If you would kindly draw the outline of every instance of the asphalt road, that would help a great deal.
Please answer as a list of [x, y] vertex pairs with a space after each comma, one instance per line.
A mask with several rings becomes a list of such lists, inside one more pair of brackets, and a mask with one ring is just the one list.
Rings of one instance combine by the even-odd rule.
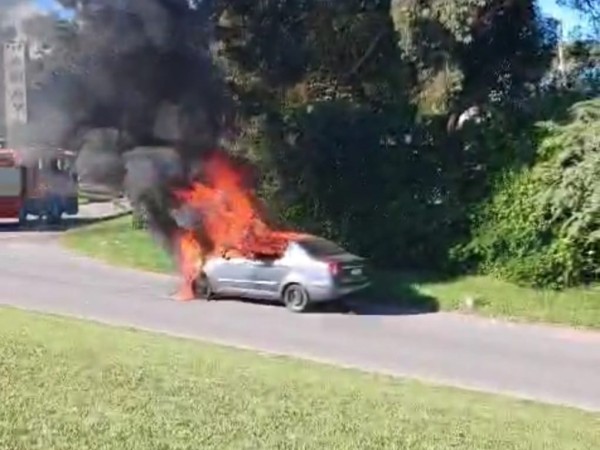
[[114, 268], [84, 257], [74, 255], [60, 247], [56, 239], [57, 232], [23, 233], [0, 227], [0, 304], [84, 318], [106, 323], [133, 327], [275, 353], [289, 355], [400, 376], [406, 376], [449, 385], [512, 395], [524, 398], [600, 411], [600, 333], [574, 331], [555, 327], [518, 325], [448, 313], [403, 315], [391, 308], [357, 307], [358, 314], [329, 313], [293, 314], [278, 306], [231, 301], [176, 303], [167, 297], [176, 287], [176, 280], [170, 277]]

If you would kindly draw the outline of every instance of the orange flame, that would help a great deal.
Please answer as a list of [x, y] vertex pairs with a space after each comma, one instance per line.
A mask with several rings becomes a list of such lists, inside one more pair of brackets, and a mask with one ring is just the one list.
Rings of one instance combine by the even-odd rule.
[[192, 231], [181, 231], [175, 236], [179, 257], [179, 265], [183, 280], [183, 285], [176, 297], [180, 300], [190, 300], [194, 298], [194, 283], [200, 274], [207, 259], [217, 256], [254, 258], [259, 257], [281, 257], [289, 241], [295, 234], [271, 229], [262, 214], [258, 201], [247, 183], [248, 175], [247, 168], [235, 163], [225, 152], [215, 151], [203, 159], [204, 181], [196, 181], [188, 188], [175, 190], [174, 194], [177, 199], [192, 210], [200, 220], [202, 229], [196, 233]]
[[204, 254], [193, 232], [188, 230], [181, 230], [176, 237], [176, 242], [179, 247], [177, 251], [179, 262], [180, 270], [183, 276], [183, 282], [182, 286], [175, 296], [177, 300], [185, 301], [193, 299], [195, 295], [194, 288], [194, 284], [199, 274], [199, 265], [202, 264]]

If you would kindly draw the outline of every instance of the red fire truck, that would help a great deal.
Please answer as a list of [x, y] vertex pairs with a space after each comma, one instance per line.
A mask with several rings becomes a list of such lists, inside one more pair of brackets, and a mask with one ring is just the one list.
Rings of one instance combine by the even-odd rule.
[[53, 149], [18, 150], [0, 149], [0, 219], [17, 219], [21, 224], [25, 224], [28, 216], [35, 216], [39, 219], [43, 218], [49, 223], [56, 224], [60, 222], [63, 214], [73, 215], [78, 213], [78, 178], [74, 168], [75, 153], [69, 151]]

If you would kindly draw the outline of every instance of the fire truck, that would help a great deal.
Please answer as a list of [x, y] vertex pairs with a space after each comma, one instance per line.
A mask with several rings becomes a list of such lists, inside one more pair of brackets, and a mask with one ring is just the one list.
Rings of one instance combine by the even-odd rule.
[[74, 215], [78, 213], [78, 178], [74, 169], [75, 154], [69, 151], [57, 149], [34, 149], [22, 150], [0, 149], [0, 219], [17, 219], [22, 226], [26, 223], [28, 216], [35, 216], [39, 220], [43, 219], [50, 224], [59, 224], [63, 214]]

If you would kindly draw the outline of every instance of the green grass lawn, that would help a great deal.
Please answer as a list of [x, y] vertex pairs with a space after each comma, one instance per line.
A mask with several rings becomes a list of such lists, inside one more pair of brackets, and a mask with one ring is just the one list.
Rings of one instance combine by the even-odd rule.
[[0, 308], [0, 449], [20, 450], [149, 449], [403, 449], [529, 449], [551, 450], [597, 449], [600, 441], [600, 415], [495, 396], [408, 382], [279, 357], [260, 356], [253, 353], [141, 332], [112, 328], [84, 322]]
[[[600, 329], [600, 287], [573, 289], [557, 292], [525, 288], [484, 276], [467, 276], [444, 280], [420, 277], [394, 272], [376, 274], [375, 297], [407, 304], [409, 306], [437, 305], [443, 310], [464, 309], [467, 297], [472, 299], [472, 310], [484, 315], [561, 324]], [[173, 270], [173, 264], [169, 257], [156, 246], [146, 231], [132, 229], [130, 216], [73, 231], [64, 236], [64, 241], [67, 246], [90, 256], [96, 257], [117, 265], [135, 267], [152, 271], [165, 272]]]
[[600, 329], [600, 285], [587, 288], [576, 288], [559, 291], [544, 290], [522, 287], [487, 276], [464, 276], [441, 280], [393, 272], [377, 274], [378, 291], [391, 298], [405, 298], [414, 303], [435, 301], [444, 310], [460, 310], [495, 317], [502, 317], [517, 321], [543, 322], [567, 325], [584, 328]]
[[126, 267], [132, 267], [155, 272], [169, 272], [174, 270], [173, 260], [160, 248], [154, 242], [146, 230], [134, 230], [131, 226], [132, 216], [126, 216], [116, 219], [102, 222], [83, 228], [76, 229], [64, 235], [63, 242], [69, 247], [86, 255], [94, 257], [115, 265]]

